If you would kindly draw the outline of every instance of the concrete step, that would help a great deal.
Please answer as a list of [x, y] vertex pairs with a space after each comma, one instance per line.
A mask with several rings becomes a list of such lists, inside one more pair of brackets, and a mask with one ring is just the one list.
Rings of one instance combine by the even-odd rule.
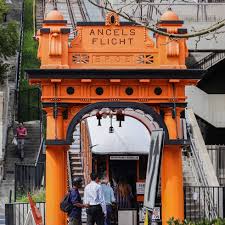
[[81, 161], [75, 161], [73, 162], [72, 160], [71, 165], [74, 166], [82, 166], [82, 165]]
[[85, 175], [82, 173], [84, 172], [74, 172], [73, 171], [72, 176], [77, 176], [77, 177]]

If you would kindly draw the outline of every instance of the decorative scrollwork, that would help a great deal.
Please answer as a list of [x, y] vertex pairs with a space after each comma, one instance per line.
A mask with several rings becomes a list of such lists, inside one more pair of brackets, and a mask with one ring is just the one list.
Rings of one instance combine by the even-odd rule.
[[72, 62], [75, 64], [88, 64], [89, 62], [89, 55], [87, 54], [73, 54], [72, 57]]
[[142, 54], [144, 55], [138, 55], [137, 58], [137, 64], [153, 64], [154, 62], [154, 56], [152, 55], [146, 55]]

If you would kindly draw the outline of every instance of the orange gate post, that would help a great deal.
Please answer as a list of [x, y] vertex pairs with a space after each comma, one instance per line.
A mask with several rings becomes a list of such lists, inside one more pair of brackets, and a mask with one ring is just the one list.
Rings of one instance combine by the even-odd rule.
[[[52, 10], [44, 20], [43, 26], [38, 33], [37, 39], [39, 43], [38, 56], [41, 61], [41, 69], [27, 70], [31, 84], [40, 84], [42, 89], [42, 100], [43, 108], [47, 114], [46, 167], [46, 225], [66, 225], [66, 215], [60, 211], [59, 204], [66, 192], [67, 182], [67, 161], [66, 153], [72, 141], [72, 134], [75, 127], [90, 111], [99, 110], [107, 106], [111, 110], [117, 109], [122, 110], [127, 108], [142, 109], [153, 117], [158, 125], [166, 131], [166, 137], [161, 169], [162, 199], [162, 217], [163, 225], [172, 217], [182, 220], [184, 219], [184, 205], [181, 146], [187, 144], [181, 135], [180, 112], [186, 107], [185, 85], [195, 85], [205, 71], [186, 69], [185, 62], [188, 52], [186, 45], [186, 39], [174, 39], [156, 34], [154, 40], [150, 37], [146, 28], [129, 22], [120, 22], [117, 14], [111, 13], [107, 14], [105, 22], [77, 22], [76, 37], [68, 44], [68, 40], [70, 31], [65, 20], [58, 10]], [[158, 28], [169, 33], [187, 33], [186, 29], [182, 27], [182, 22], [174, 12], [169, 10], [162, 15]], [[153, 127], [145, 121], [140, 119], [146, 127]]]

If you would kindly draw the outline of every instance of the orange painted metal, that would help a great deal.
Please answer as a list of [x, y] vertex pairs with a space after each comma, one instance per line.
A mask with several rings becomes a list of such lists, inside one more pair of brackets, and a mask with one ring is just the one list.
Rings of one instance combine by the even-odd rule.
[[67, 162], [66, 151], [68, 150], [68, 146], [46, 146], [46, 224], [53, 225], [57, 224], [58, 225], [67, 224], [65, 223], [66, 219], [66, 214], [61, 211], [59, 205], [63, 198], [63, 197], [67, 191], [67, 178], [66, 174]]
[[41, 214], [39, 210], [36, 205], [36, 204], [33, 200], [29, 192], [28, 194], [28, 198], [32, 213], [34, 220], [36, 225], [44, 225]]
[[[66, 22], [58, 10], [54, 10], [46, 16], [42, 29], [38, 32], [37, 39], [39, 43], [38, 56], [41, 61], [41, 69], [80, 69], [84, 70], [91, 69], [123, 70], [128, 69], [134, 70], [167, 69], [186, 69], [185, 62], [188, 53], [185, 39], [178, 40], [156, 34], [155, 38], [151, 38], [146, 28], [129, 24], [123, 25], [116, 14], [110, 12], [106, 17], [105, 24], [99, 25], [78, 24], [75, 39], [68, 43], [69, 35]], [[96, 102], [139, 102], [153, 106], [156, 112], [165, 111], [164, 120], [167, 126], [170, 139], [178, 139], [181, 132], [179, 122], [181, 109], [178, 109], [174, 119], [171, 113], [171, 108], [167, 107], [161, 108], [160, 103], [186, 103], [185, 85], [195, 85], [197, 80], [185, 79], [138, 79], [125, 79], [121, 76], [117, 79], [98, 79], [96, 73], [96, 79], [81, 78], [77, 79], [57, 77], [53, 79], [49, 78], [40, 78], [30, 79], [31, 84], [41, 84], [42, 92], [42, 102], [55, 105], [43, 108], [47, 114], [47, 139], [59, 141], [65, 140], [68, 127], [73, 118], [83, 107]], [[167, 220], [171, 217], [183, 220], [184, 216], [183, 207], [184, 207], [181, 156], [181, 146], [166, 146], [163, 151], [162, 174], [162, 205], [163, 225], [166, 225]], [[66, 151], [69, 146], [53, 146], [47, 145], [46, 154], [46, 225], [59, 225], [66, 224], [64, 215], [59, 208], [59, 203], [66, 192]], [[168, 10], [162, 17], [158, 27], [171, 33], [179, 33], [182, 29], [182, 24], [176, 14]], [[81, 130], [85, 135], [82, 140], [85, 146], [83, 151], [85, 162], [89, 164], [85, 175], [86, 177], [92, 168], [92, 158], [89, 147], [88, 136], [81, 123]], [[134, 93], [130, 96], [125, 91], [127, 87], [132, 87]], [[104, 92], [100, 95], [96, 93], [97, 87], [102, 87]], [[154, 90], [159, 87], [163, 90], [159, 96]], [[68, 87], [75, 89], [73, 95], [67, 92]], [[58, 107], [57, 103], [67, 103], [67, 107]], [[67, 117], [62, 116], [66, 110]]]
[[[161, 169], [161, 188], [162, 210], [162, 218], [163, 224], [167, 224], [167, 221], [172, 217], [180, 219], [182, 221], [184, 218], [184, 201], [183, 190], [182, 157], [182, 152], [181, 146], [174, 145], [170, 146], [165, 146], [163, 150], [162, 162]], [[179, 138], [180, 122], [179, 117], [180, 119], [180, 113], [181, 109], [177, 109], [177, 117], [173, 119], [171, 110], [165, 109], [164, 114], [164, 120], [167, 126], [170, 138], [170, 139], [174, 139]]]

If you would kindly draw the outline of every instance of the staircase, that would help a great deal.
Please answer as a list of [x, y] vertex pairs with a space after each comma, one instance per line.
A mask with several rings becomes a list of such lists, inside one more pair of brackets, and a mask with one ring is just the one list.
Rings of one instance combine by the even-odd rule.
[[[9, 202], [9, 194], [10, 190], [14, 191], [14, 175], [15, 163], [21, 163], [21, 161], [20, 157], [16, 154], [15, 147], [12, 143], [12, 138], [13, 140], [14, 134], [12, 127], [9, 131], [8, 136], [8, 141], [5, 162], [4, 180], [0, 183], [0, 216], [5, 213], [4, 212], [5, 203]], [[27, 137], [25, 141], [24, 150], [24, 158], [23, 163], [33, 163], [35, 162], [40, 143], [40, 122], [38, 121], [31, 121], [29, 122], [25, 122], [24, 125], [27, 129], [28, 133]]]
[[[56, 3], [57, 8], [62, 14], [64, 18], [64, 20], [67, 20], [67, 26], [71, 31], [72, 32], [74, 29], [74, 19], [73, 19], [69, 10], [71, 9], [68, 7], [67, 0], [58, 0]], [[53, 1], [44, 0], [45, 2], [45, 8], [44, 13], [45, 11], [45, 16], [52, 10], [54, 9], [53, 2]], [[74, 37], [74, 33], [72, 33], [69, 36], [69, 40], [72, 40]]]
[[0, 214], [0, 225], [5, 225], [5, 216]]
[[36, 0], [36, 30], [38, 30], [42, 27], [44, 18], [44, 0]]
[[[69, 157], [71, 173], [71, 178], [73, 181], [76, 177], [80, 177], [84, 180], [83, 168], [82, 163], [81, 152], [80, 141], [80, 127], [79, 123], [76, 127], [76, 129], [73, 135], [74, 142], [73, 143], [70, 147], [69, 153]], [[79, 191], [81, 195], [83, 197], [84, 187]]]
[[225, 59], [225, 52], [214, 52], [210, 53], [210, 54], [199, 61], [192, 65], [191, 64], [191, 68], [198, 69], [204, 69], [206, 70], [218, 63], [224, 59]]

